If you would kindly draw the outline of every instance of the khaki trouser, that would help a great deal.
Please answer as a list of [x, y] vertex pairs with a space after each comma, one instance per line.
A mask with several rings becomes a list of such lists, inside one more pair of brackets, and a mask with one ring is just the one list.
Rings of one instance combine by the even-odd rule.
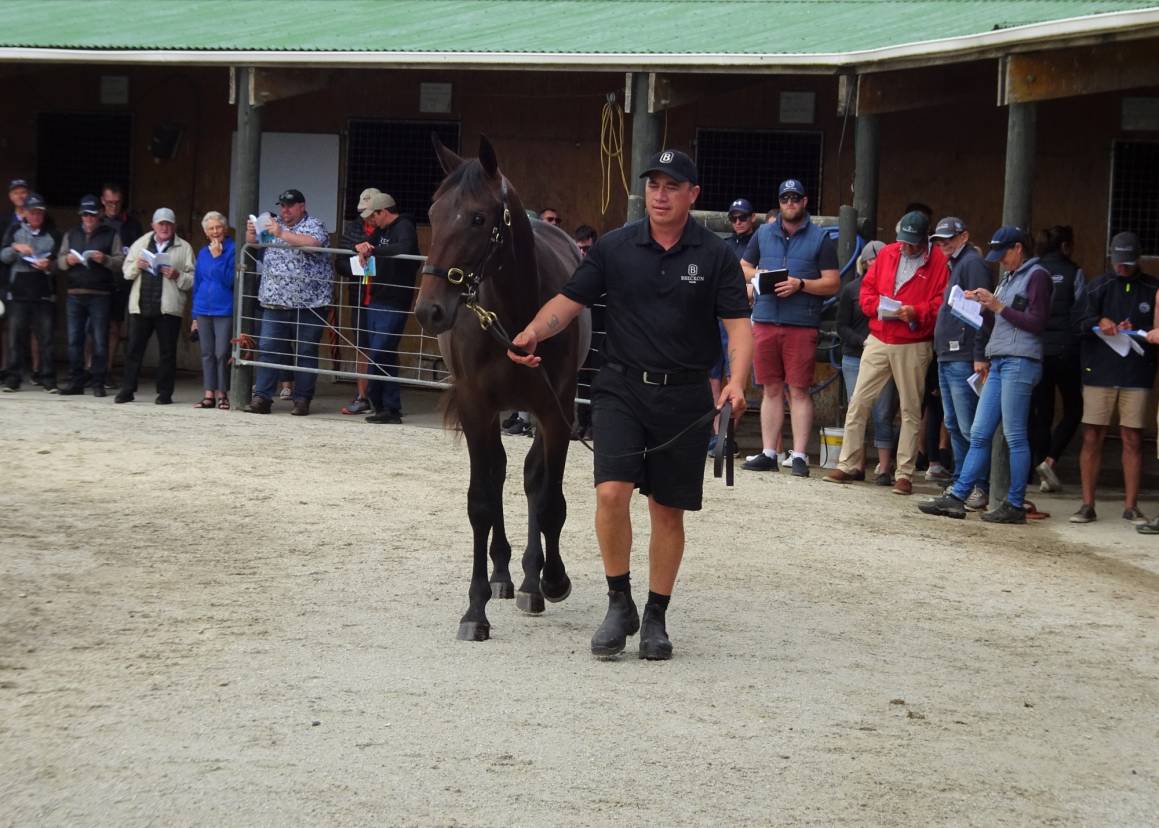
[[933, 354], [933, 343], [885, 344], [871, 334], [866, 340], [854, 393], [849, 403], [844, 429], [843, 442], [838, 467], [842, 472], [851, 473], [862, 467], [864, 460], [864, 445], [865, 429], [875, 401], [890, 378], [894, 380], [899, 398], [901, 416], [896, 477], [911, 479], [914, 473], [926, 373]]

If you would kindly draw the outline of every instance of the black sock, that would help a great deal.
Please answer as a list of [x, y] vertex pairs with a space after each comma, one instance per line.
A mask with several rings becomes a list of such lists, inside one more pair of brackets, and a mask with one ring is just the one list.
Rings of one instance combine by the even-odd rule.
[[630, 592], [630, 571], [618, 576], [606, 576], [607, 583], [610, 591], [619, 592]]
[[646, 607], [650, 606], [661, 615], [664, 615], [669, 604], [671, 596], [659, 594], [649, 590]]

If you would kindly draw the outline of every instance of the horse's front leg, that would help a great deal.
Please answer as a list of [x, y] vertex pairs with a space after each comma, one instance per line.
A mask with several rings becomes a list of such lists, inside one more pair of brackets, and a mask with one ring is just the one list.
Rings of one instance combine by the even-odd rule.
[[470, 458], [470, 482], [468, 490], [468, 514], [473, 532], [473, 561], [468, 610], [461, 619], [457, 636], [459, 640], [482, 641], [490, 639], [490, 626], [485, 610], [492, 593], [487, 574], [487, 545], [490, 532], [495, 523], [497, 496], [493, 469], [496, 462], [497, 432], [491, 437], [485, 423], [469, 422], [465, 418], [462, 424], [467, 440]]

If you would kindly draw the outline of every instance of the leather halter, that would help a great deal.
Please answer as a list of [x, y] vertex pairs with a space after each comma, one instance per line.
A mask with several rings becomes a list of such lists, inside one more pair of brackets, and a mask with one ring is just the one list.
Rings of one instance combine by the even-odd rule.
[[478, 287], [484, 278], [486, 268], [492, 258], [503, 246], [512, 221], [508, 200], [507, 181], [503, 179], [501, 189], [501, 203], [498, 209], [496, 221], [492, 228], [487, 249], [475, 267], [468, 270], [458, 267], [444, 268], [426, 262], [421, 270], [422, 274], [445, 278], [450, 285], [464, 286], [464, 303], [479, 319], [481, 325], [486, 331], [496, 320], [495, 314], [483, 308], [478, 303]]

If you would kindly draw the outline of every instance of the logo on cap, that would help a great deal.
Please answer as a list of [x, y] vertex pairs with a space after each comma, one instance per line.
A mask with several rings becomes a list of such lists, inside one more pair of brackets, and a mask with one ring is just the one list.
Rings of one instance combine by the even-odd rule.
[[1139, 310], [1143, 313], [1147, 313], [1151, 311], [1151, 305], [1146, 302], [1141, 302], [1139, 305]]
[[659, 158], [660, 163], [667, 164], [672, 162], [674, 158], [674, 153], [670, 151], [666, 151], [661, 154]]

